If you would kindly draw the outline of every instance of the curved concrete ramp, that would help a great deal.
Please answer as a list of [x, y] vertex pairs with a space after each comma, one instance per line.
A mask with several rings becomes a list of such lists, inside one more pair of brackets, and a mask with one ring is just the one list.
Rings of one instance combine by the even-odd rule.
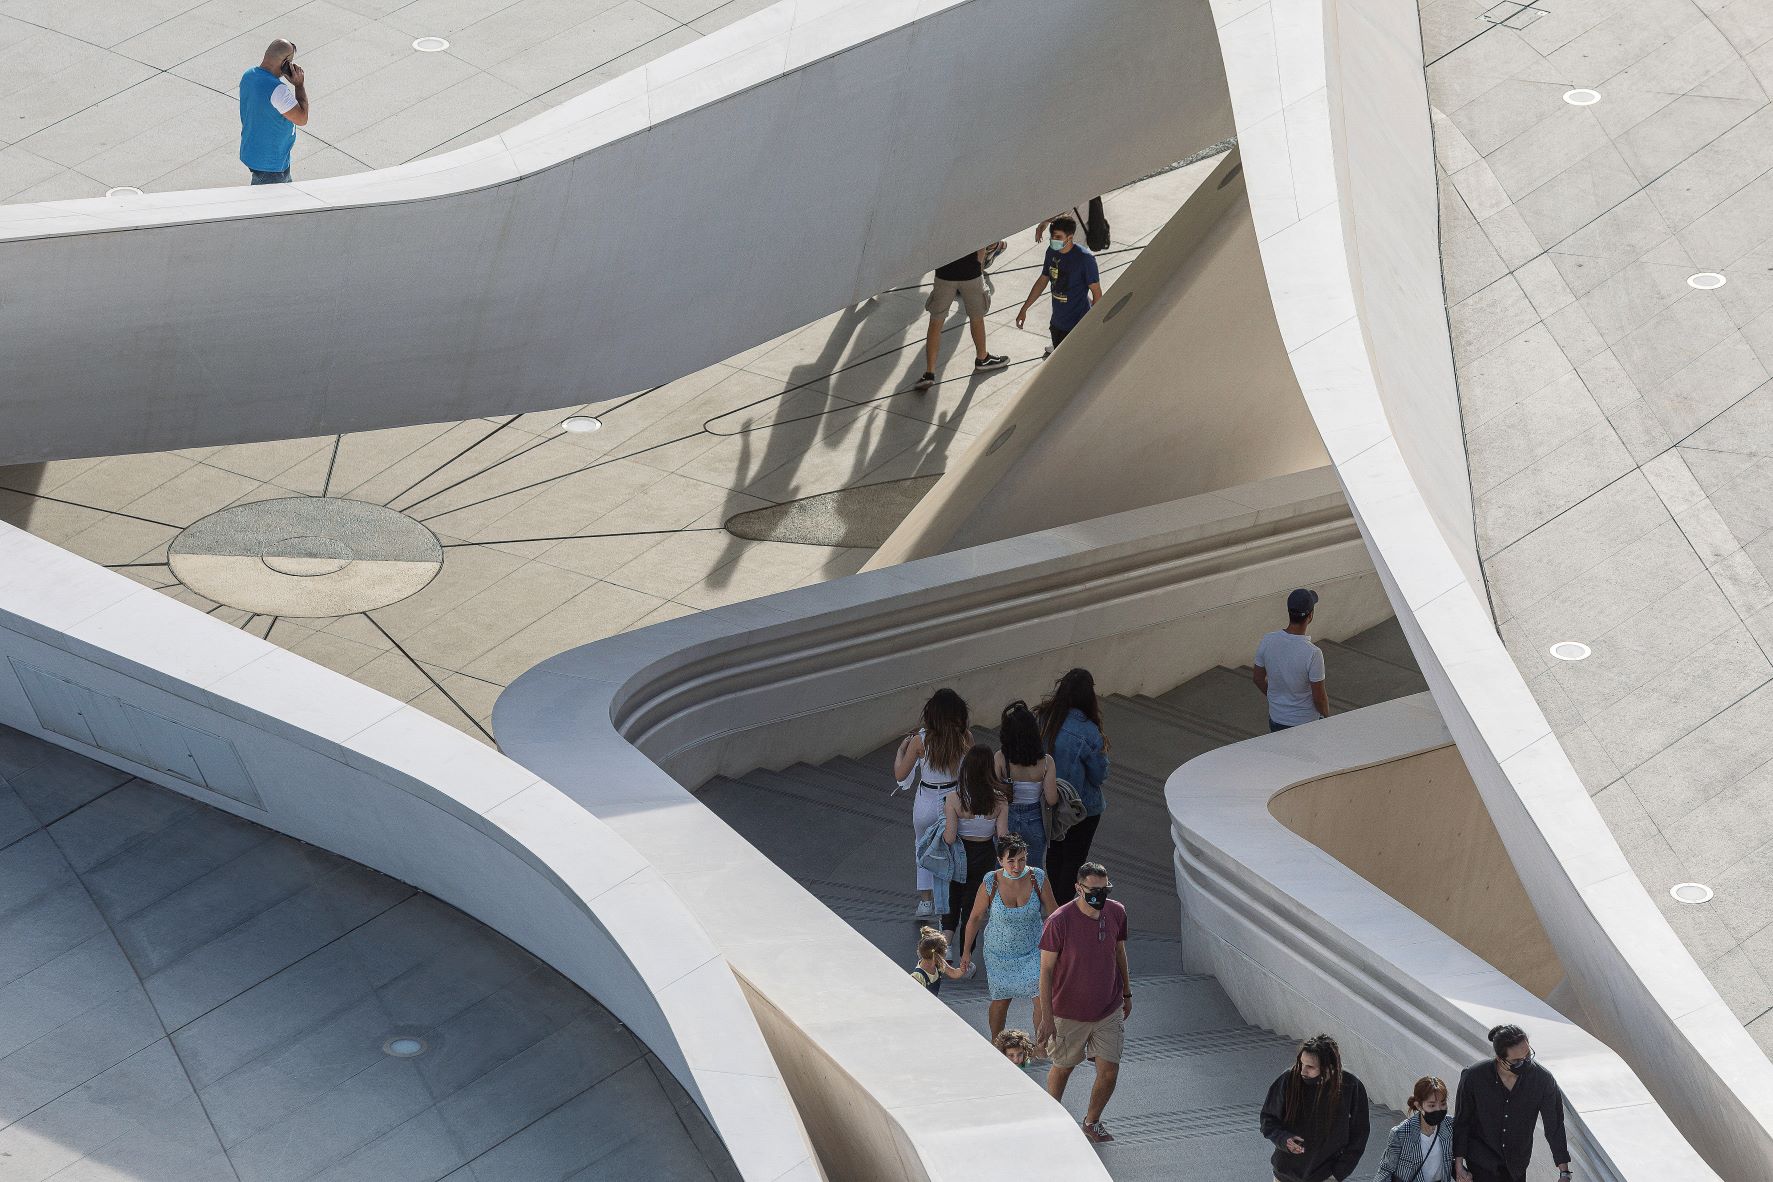
[[741, 1176], [694, 1102], [653, 1054], [601, 1004], [501, 936], [438, 900], [358, 865], [0, 725], [0, 1176], [19, 1182], [55, 1177], [177, 1182], [303, 1179], [510, 1180], [584, 1175], [709, 1182]]
[[[538, 409], [626, 393], [689, 373], [897, 284], [1002, 234], [1224, 138], [1230, 123], [1223, 76], [1205, 0], [1103, 0], [1087, 5], [1017, 0], [805, 0], [775, 5], [483, 143], [395, 168], [303, 184], [0, 207], [0, 332], [9, 344], [0, 368], [0, 464], [306, 436]], [[1142, 79], [1134, 89], [1103, 84], [1126, 75]]]

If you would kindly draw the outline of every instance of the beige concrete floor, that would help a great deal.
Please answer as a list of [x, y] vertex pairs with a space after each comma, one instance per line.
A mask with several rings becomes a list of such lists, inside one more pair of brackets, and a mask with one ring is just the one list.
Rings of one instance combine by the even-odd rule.
[[[1018, 331], [1012, 322], [1043, 248], [1022, 228], [995, 267], [989, 346], [1015, 362], [1006, 370], [975, 377], [964, 321], [955, 309], [944, 338], [941, 385], [914, 393], [927, 323], [925, 287], [889, 292], [668, 385], [594, 408], [602, 429], [580, 435], [559, 426], [582, 408], [328, 437], [0, 468], [0, 517], [485, 738], [495, 697], [513, 677], [558, 651], [645, 624], [852, 573], [871, 550], [742, 539], [722, 527], [735, 514], [840, 490], [938, 473], [977, 436], [1042, 358], [1045, 332]], [[167, 565], [168, 547], [184, 528], [227, 506], [293, 496], [347, 498], [392, 506], [431, 529], [443, 546], [441, 570], [424, 589], [388, 606], [338, 617], [256, 616], [185, 588]], [[1210, 160], [1136, 183], [1108, 197], [1117, 243], [1100, 261], [1108, 286], [1212, 166]], [[1044, 326], [1044, 305], [1031, 316], [1030, 327]]]
[[[299, 132], [292, 165], [298, 176], [317, 178], [394, 165], [483, 139], [767, 6], [766, 0], [388, 0], [0, 0], [0, 202], [26, 202], [102, 196], [109, 187], [129, 186], [152, 192], [241, 184], [247, 179], [238, 159], [237, 81], [276, 36], [296, 42], [312, 102], [311, 123]], [[451, 43], [444, 53], [418, 53], [411, 42], [436, 35]]]
[[[1773, 6], [1765, 0], [1597, 0], [1577, 4], [1423, 0], [1421, 7], [1441, 178], [1443, 255], [1481, 555], [1503, 639], [1647, 890], [1761, 1047], [1773, 1051], [1773, 742], [1773, 393]], [[1702, 907], [1674, 902], [1668, 890], [1684, 880], [1711, 884], [1717, 896]], [[1579, 663], [1551, 659], [1549, 646], [1566, 639], [1590, 645], [1593, 655]], [[1709, 291], [1688, 282], [1705, 271], [1726, 277]], [[1586, 106], [1565, 99], [1577, 87], [1599, 96]]]

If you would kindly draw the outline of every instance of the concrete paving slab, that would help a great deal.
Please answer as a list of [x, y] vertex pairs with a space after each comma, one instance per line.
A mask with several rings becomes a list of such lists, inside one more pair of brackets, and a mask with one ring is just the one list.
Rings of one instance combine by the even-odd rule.
[[[693, 1104], [643, 1046], [594, 1000], [499, 936], [432, 898], [283, 836], [227, 818], [255, 835], [229, 856], [203, 855], [218, 831], [201, 823], [214, 811], [138, 781], [86, 800], [94, 776], [73, 774], [48, 744], [0, 729], [0, 765], [7, 775], [30, 770], [44, 815], [61, 818], [0, 850], [0, 1175], [25, 1182], [49, 1178], [189, 1182], [323, 1178], [367, 1180], [611, 1175], [680, 1181], [737, 1178], [729, 1159]], [[108, 885], [103, 911], [131, 917], [108, 923], [86, 892], [94, 877], [128, 862], [128, 881], [175, 886], [145, 907]], [[415, 1058], [393, 1054], [400, 1035], [419, 1040]]]

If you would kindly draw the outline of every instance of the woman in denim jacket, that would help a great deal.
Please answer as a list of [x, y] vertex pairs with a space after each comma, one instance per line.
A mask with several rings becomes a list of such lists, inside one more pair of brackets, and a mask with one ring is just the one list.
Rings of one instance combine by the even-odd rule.
[[1090, 859], [1091, 845], [1106, 803], [1102, 789], [1109, 769], [1108, 743], [1103, 733], [1101, 715], [1092, 674], [1078, 667], [1066, 673], [1037, 711], [1045, 744], [1054, 760], [1057, 778], [1070, 782], [1085, 806], [1085, 818], [1073, 825], [1064, 838], [1050, 843], [1047, 854], [1047, 876], [1060, 906], [1074, 898], [1077, 869]]

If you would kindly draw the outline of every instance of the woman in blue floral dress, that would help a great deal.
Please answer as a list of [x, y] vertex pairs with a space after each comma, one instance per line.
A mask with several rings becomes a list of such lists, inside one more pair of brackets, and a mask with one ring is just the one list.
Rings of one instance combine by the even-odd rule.
[[990, 991], [989, 1023], [993, 1039], [1005, 1028], [1011, 1001], [1022, 997], [1033, 1001], [1038, 995], [1040, 963], [1039, 943], [1045, 918], [1056, 906], [1043, 869], [1029, 867], [1027, 844], [1013, 833], [999, 843], [999, 869], [986, 874], [979, 888], [967, 927], [961, 966], [963, 973], [970, 968], [975, 940], [979, 936]]

